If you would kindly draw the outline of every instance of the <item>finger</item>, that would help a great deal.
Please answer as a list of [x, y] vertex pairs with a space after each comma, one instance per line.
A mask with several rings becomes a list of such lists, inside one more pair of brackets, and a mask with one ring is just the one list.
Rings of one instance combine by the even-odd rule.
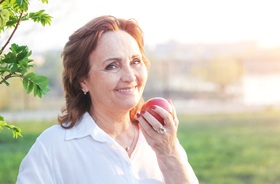
[[144, 119], [149, 123], [154, 130], [154, 131], [158, 132], [158, 131], [162, 130], [163, 126], [151, 113], [147, 111], [143, 111], [141, 114]]
[[[161, 134], [156, 133], [150, 126], [150, 129], [146, 129], [144, 125], [143, 127], [144, 124], [140, 123], [140, 126], [142, 133], [144, 136], [148, 144], [154, 149], [158, 149], [163, 147], [164, 146], [160, 146], [164, 140], [161, 136], [163, 135]], [[163, 145], [165, 145], [164, 143]]]
[[151, 140], [153, 136], [152, 133], [153, 132], [154, 132], [151, 127], [147, 128], [143, 123], [139, 121], [139, 124], [142, 132], [147, 141], [149, 142], [150, 138]]
[[152, 109], [153, 111], [163, 118], [164, 122], [163, 123], [165, 124], [163, 125], [168, 127], [174, 125], [173, 118], [173, 117], [172, 113], [171, 113], [167, 111], [163, 108], [161, 106], [157, 106], [155, 105]]
[[154, 129], [148, 121], [147, 123], [147, 120], [141, 115], [143, 114], [137, 113], [137, 118], [143, 133], [144, 133], [150, 137], [152, 137], [153, 133], [155, 132]]
[[177, 115], [176, 109], [171, 99], [167, 99], [170, 104], [171, 104], [173, 111], [173, 118], [176, 126], [180, 125], [179, 124], [179, 121]]

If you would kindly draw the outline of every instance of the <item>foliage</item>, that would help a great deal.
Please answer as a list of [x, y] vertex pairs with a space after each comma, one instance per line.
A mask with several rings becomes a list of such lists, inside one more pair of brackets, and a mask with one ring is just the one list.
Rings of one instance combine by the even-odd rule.
[[[48, 82], [48, 78], [44, 76], [41, 76], [29, 71], [34, 65], [32, 58], [31, 60], [32, 51], [29, 50], [28, 46], [22, 46], [15, 43], [11, 44], [11, 45], [8, 51], [5, 50], [9, 44], [17, 29], [21, 22], [30, 20], [31, 21], [41, 23], [41, 26], [50, 25], [52, 17], [45, 12], [45, 10], [41, 10], [36, 12], [30, 12], [28, 11], [30, 0], [0, 0], [0, 34], [3, 34], [7, 32], [12, 28], [12, 31], [2, 47], [0, 51], [0, 84], [10, 85], [9, 79], [16, 77], [21, 79], [24, 88], [29, 95], [33, 90], [33, 95], [41, 98], [45, 94], [50, 90], [47, 88]], [[21, 130], [8, 124], [7, 124], [2, 116], [1, 120], [2, 126], [10, 129], [14, 131]], [[48, 0], [39, 0], [43, 3], [48, 3]], [[17, 136], [21, 134], [14, 134], [14, 137], [19, 137]]]
[[13, 138], [18, 138], [20, 135], [22, 138], [21, 129], [13, 125], [10, 125], [5, 122], [7, 121], [5, 121], [3, 116], [0, 116], [0, 132], [3, 128], [4, 127], [10, 129], [13, 133]]

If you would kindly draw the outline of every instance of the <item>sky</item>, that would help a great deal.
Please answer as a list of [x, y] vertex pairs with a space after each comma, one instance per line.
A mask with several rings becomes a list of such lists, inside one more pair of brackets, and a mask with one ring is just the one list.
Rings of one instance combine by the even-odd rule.
[[31, 45], [32, 49], [36, 51], [58, 48], [62, 48], [71, 34], [93, 18], [102, 15], [112, 15], [121, 18], [132, 18], [136, 19], [143, 30], [146, 45], [154, 46], [157, 44], [166, 43], [171, 40], [189, 44], [198, 43], [231, 43], [243, 41], [255, 41], [262, 47], [271, 47], [280, 46], [280, 13], [279, 9], [280, 1], [276, 0], [97, 0], [66, 0], [49, 0], [48, 5], [42, 5], [39, 0], [31, 0], [30, 10], [37, 11], [41, 9], [45, 9], [47, 13], [53, 16], [53, 21], [51, 26], [44, 27], [23, 22], [20, 27], [14, 41], [24, 44]]

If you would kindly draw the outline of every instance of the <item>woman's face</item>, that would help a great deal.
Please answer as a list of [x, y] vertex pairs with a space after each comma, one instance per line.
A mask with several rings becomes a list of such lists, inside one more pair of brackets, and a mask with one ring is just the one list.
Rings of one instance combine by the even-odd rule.
[[85, 91], [89, 91], [94, 109], [98, 109], [110, 111], [127, 111], [137, 105], [142, 95], [147, 78], [147, 69], [142, 59], [142, 55], [135, 39], [124, 31], [118, 30], [120, 31], [111, 31], [104, 33], [101, 37], [95, 50], [91, 53], [89, 58], [91, 67], [87, 78], [81, 82], [82, 90]]

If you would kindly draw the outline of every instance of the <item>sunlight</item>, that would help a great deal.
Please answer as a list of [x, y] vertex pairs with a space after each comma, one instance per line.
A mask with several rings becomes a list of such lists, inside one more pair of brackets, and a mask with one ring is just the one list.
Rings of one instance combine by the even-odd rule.
[[[199, 0], [195, 1], [167, 0], [161, 2], [144, 0], [122, 0], [118, 1], [110, 0], [98, 1], [84, 0], [79, 3], [73, 0], [66, 1], [58, 0], [49, 2], [48, 6], [43, 7], [54, 17], [52, 27], [38, 31], [33, 35], [44, 43], [45, 47], [62, 46], [72, 32], [96, 16], [109, 14], [123, 18], [135, 18], [144, 30], [146, 43], [150, 45], [154, 45], [160, 43], [165, 43], [171, 40], [187, 43], [228, 43], [244, 41], [257, 41], [261, 46], [268, 47], [280, 45], [280, 38], [278, 34], [280, 31], [280, 24], [278, 24], [280, 15], [280, 11], [278, 11], [278, 0], [264, 1], [266, 0], [252, 1], [232, 0], [228, 1], [218, 0], [209, 1], [205, 0]], [[56, 36], [54, 40], [48, 38]], [[38, 8], [39, 5], [35, 4], [34, 7]], [[39, 49], [43, 49], [42, 45]]]

